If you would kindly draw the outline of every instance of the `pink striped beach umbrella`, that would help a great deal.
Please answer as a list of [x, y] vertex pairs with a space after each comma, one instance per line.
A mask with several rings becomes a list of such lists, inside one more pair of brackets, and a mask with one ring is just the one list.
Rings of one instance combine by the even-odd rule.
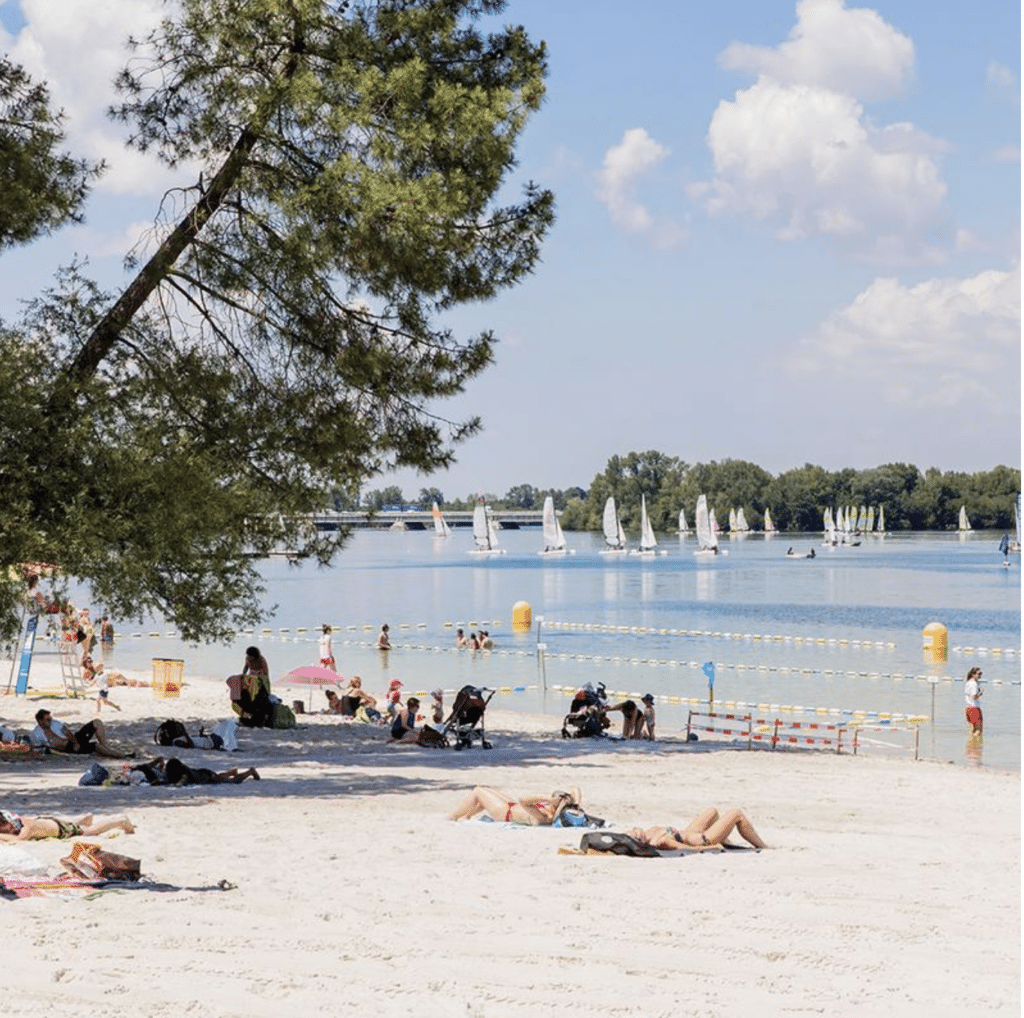
[[280, 680], [281, 684], [286, 686], [297, 685], [308, 685], [310, 689], [310, 710], [312, 705], [312, 687], [323, 687], [331, 685], [340, 685], [342, 681], [342, 676], [322, 666], [300, 666], [290, 671]]

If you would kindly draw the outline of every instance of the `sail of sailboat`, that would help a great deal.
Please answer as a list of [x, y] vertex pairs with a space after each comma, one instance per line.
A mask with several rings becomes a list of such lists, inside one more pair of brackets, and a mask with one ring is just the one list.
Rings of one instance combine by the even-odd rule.
[[618, 516], [614, 497], [609, 497], [606, 502], [603, 517], [603, 530], [607, 547], [604, 552], [618, 552], [626, 550], [626, 542], [625, 535]]
[[436, 500], [432, 505], [431, 513], [436, 537], [446, 537], [450, 536], [450, 528], [440, 510]]

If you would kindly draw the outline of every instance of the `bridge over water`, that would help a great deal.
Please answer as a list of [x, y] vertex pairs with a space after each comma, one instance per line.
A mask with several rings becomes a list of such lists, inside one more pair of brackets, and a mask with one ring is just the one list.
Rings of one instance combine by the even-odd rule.
[[[428, 510], [383, 510], [373, 513], [362, 511], [348, 511], [317, 514], [314, 519], [319, 530], [331, 531], [343, 526], [362, 528], [420, 530], [433, 530], [432, 513]], [[543, 524], [541, 510], [489, 510], [490, 519], [502, 529], [520, 529], [524, 527], [539, 527]], [[472, 528], [473, 510], [451, 511], [445, 510], [443, 515], [450, 528]]]

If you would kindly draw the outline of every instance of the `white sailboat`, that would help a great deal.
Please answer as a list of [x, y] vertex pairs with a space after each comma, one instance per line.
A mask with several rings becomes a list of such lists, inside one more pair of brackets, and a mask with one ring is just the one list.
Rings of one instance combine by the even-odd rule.
[[867, 506], [861, 505], [857, 513], [856, 530], [862, 533], [868, 529], [867, 522]]
[[877, 529], [877, 533], [884, 534], [886, 533], [884, 507], [879, 504], [878, 512]]
[[492, 528], [487, 507], [480, 501], [475, 507], [473, 521], [473, 534], [475, 546], [469, 553], [479, 555], [488, 555], [505, 554], [505, 550], [498, 545], [496, 530]]
[[449, 537], [451, 534], [450, 528], [439, 508], [437, 502], [433, 502], [431, 512], [434, 526], [435, 536], [440, 537]]
[[1015, 505], [1015, 537], [1009, 548], [1010, 552], [1021, 553], [1022, 548], [1021, 543], [1021, 493], [1019, 492], [1016, 498]]
[[965, 506], [961, 506], [959, 513], [958, 528], [959, 532], [966, 532], [972, 529], [967, 515]]
[[869, 532], [873, 531], [875, 522], [875, 513], [874, 506], [869, 506], [867, 509], [867, 531]]
[[728, 523], [728, 528], [730, 533], [734, 533], [738, 530], [737, 517], [736, 509], [731, 508], [729, 512]]
[[639, 547], [631, 554], [644, 555], [666, 555], [668, 551], [658, 551], [657, 543], [647, 510], [645, 495], [641, 494], [641, 531]]
[[826, 507], [823, 514], [824, 537], [823, 546], [830, 547], [836, 546], [838, 542], [838, 537], [836, 525], [832, 513], [831, 507]]
[[766, 507], [764, 511], [764, 530], [766, 534], [774, 534], [776, 531], [776, 527], [771, 517], [769, 509]]
[[684, 509], [680, 509], [678, 523], [678, 534], [688, 534], [689, 530]]
[[737, 510], [736, 517], [736, 530], [740, 533], [750, 533], [750, 527], [746, 520], [743, 507], [741, 507]]
[[696, 509], [696, 530], [698, 546], [693, 555], [704, 556], [715, 555], [719, 553], [718, 539], [712, 524], [713, 516], [713, 511], [709, 511], [705, 494], [701, 494], [698, 499]]
[[539, 554], [544, 555], [560, 555], [573, 554], [575, 550], [567, 548], [566, 541], [555, 510], [552, 496], [547, 496], [544, 502], [542, 516], [543, 540], [544, 547]]
[[603, 530], [607, 547], [600, 554], [608, 554], [625, 553], [627, 549], [625, 534], [618, 516], [614, 497], [609, 497], [606, 502], [603, 517]]

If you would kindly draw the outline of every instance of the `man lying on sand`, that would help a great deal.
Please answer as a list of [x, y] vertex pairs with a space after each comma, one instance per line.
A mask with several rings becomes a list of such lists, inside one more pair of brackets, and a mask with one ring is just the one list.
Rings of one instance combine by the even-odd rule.
[[6, 811], [0, 811], [0, 841], [7, 842], [52, 839], [68, 839], [83, 835], [94, 836], [113, 830], [120, 830], [126, 833], [133, 833], [136, 829], [126, 816], [106, 818], [97, 818], [92, 814], [87, 814], [75, 820], [55, 817], [21, 817]]
[[260, 781], [260, 775], [254, 767], [243, 770], [234, 768], [218, 772], [202, 767], [190, 767], [177, 758], [166, 758], [158, 757], [148, 762], [133, 766], [129, 770], [141, 772], [150, 785], [169, 785], [178, 786], [229, 783], [239, 784], [249, 778]]

